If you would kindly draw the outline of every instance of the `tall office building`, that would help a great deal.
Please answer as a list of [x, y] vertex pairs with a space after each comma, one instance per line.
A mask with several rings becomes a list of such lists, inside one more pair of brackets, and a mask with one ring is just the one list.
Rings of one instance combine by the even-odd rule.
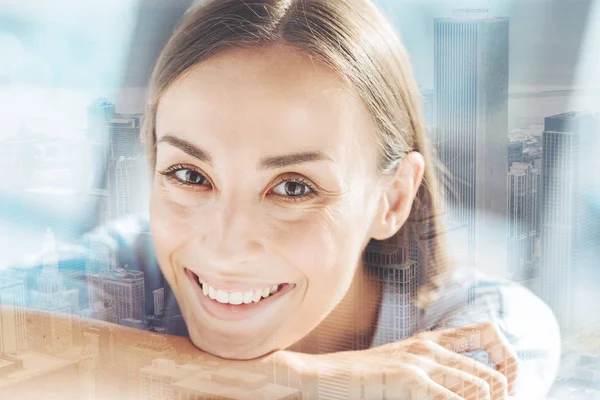
[[89, 318], [108, 323], [117, 324], [118, 322], [114, 303], [106, 299], [103, 301], [98, 301], [94, 304], [93, 304], [89, 310]]
[[515, 162], [512, 165], [508, 174], [508, 262], [508, 277], [517, 281], [522, 281], [530, 278], [529, 273], [534, 262], [536, 231], [537, 199], [537, 185], [536, 172], [531, 164]]
[[94, 288], [91, 293], [90, 304], [96, 304], [99, 302], [102, 304], [114, 305], [116, 315], [119, 325], [124, 319], [143, 320], [145, 315], [144, 282], [144, 273], [139, 271], [134, 271], [121, 268], [118, 268], [107, 272], [91, 275], [89, 278], [90, 285]]
[[[107, 165], [107, 187], [109, 195], [110, 218], [116, 218], [128, 214], [128, 209], [144, 194], [134, 188], [147, 183], [144, 177], [144, 160], [140, 159], [142, 152], [142, 146], [140, 140], [140, 130], [142, 117], [138, 114], [132, 115], [115, 114], [107, 123], [107, 133], [108, 139], [107, 156], [102, 165]], [[129, 175], [135, 175], [130, 180]], [[130, 200], [132, 196], [138, 196]]]
[[92, 188], [89, 191], [89, 197], [95, 205], [96, 210], [95, 215], [94, 226], [105, 225], [110, 219], [109, 193], [106, 189]]
[[107, 128], [108, 122], [112, 119], [115, 112], [115, 104], [110, 102], [107, 98], [97, 98], [88, 106], [87, 113], [88, 136], [95, 142], [106, 143], [107, 139]]
[[434, 125], [434, 93], [432, 89], [420, 89], [421, 94], [423, 114], [427, 127], [431, 130]]
[[523, 162], [524, 141], [520, 139], [510, 139], [508, 145], [508, 166], [509, 171], [513, 163], [518, 162]]
[[[587, 326], [592, 326], [600, 322], [595, 302], [590, 300], [597, 292], [597, 283], [600, 276], [597, 271], [597, 262], [592, 252], [598, 233], [597, 221], [589, 217], [591, 205], [585, 195], [587, 187], [598, 184], [593, 177], [595, 173], [591, 168], [596, 152], [599, 130], [598, 117], [592, 114], [579, 112], [569, 112], [545, 118], [545, 128], [543, 134], [541, 238], [542, 255], [541, 272], [541, 296], [554, 312], [564, 333], [568, 334]], [[572, 306], [575, 301], [578, 307]]]
[[[92, 156], [91, 165], [105, 166], [108, 158], [109, 153], [108, 124], [115, 114], [115, 104], [104, 98], [97, 98], [87, 107], [87, 134], [91, 144]], [[108, 177], [105, 168], [97, 171], [98, 174], [95, 180], [94, 188], [103, 189], [107, 188]]]
[[[372, 242], [366, 247], [364, 255], [364, 269], [369, 279], [377, 281], [382, 287], [383, 298], [380, 299], [377, 293], [362, 292], [368, 302], [376, 302], [386, 304], [381, 309], [379, 317], [378, 331], [374, 341], [383, 343], [400, 340], [408, 337], [416, 332], [418, 323], [417, 309], [419, 278], [418, 262], [410, 257], [410, 248], [417, 247], [409, 245], [409, 238], [398, 235], [394, 239], [398, 242]], [[369, 343], [362, 343], [366, 347]]]
[[107, 128], [109, 143], [109, 156], [112, 161], [117, 160], [121, 157], [135, 157], [141, 155], [140, 129], [141, 117], [138, 115], [127, 115], [115, 114], [108, 122], [108, 128]]
[[457, 10], [452, 17], [436, 19], [434, 25], [434, 85], [436, 129], [432, 138], [443, 164], [451, 173], [452, 187], [458, 199], [449, 199], [448, 219], [466, 224], [469, 230], [468, 251], [470, 264], [474, 264], [478, 269], [501, 276], [506, 274], [506, 191], [508, 112], [509, 52], [509, 19], [490, 17], [485, 10]]
[[155, 290], [153, 291], [154, 315], [157, 316], [162, 315], [164, 311], [165, 307], [165, 291], [164, 287]]
[[77, 289], [65, 289], [62, 277], [58, 268], [58, 260], [56, 240], [52, 231], [48, 228], [44, 236], [43, 247], [42, 270], [35, 282], [35, 289], [31, 290], [30, 297], [30, 303], [31, 307], [40, 311], [32, 315], [32, 328], [30, 334], [31, 345], [33, 350], [55, 355], [67, 350], [73, 343], [73, 315], [79, 314], [79, 295]]
[[117, 251], [117, 242], [110, 237], [108, 238], [113, 240], [108, 242], [107, 239], [103, 234], [98, 235], [94, 232], [90, 232], [83, 235], [83, 242], [85, 243], [87, 255], [85, 262], [86, 275], [91, 275], [101, 273], [105, 273], [117, 267], [116, 253]]
[[539, 261], [540, 257], [540, 252], [539, 239], [541, 235], [541, 225], [542, 203], [543, 198], [542, 185], [542, 161], [541, 156], [540, 158], [536, 158], [532, 161], [535, 184], [536, 196], [537, 199], [535, 219], [536, 239], [537, 240], [536, 247], [536, 257]]
[[114, 185], [110, 189], [111, 195], [114, 199], [114, 208], [111, 214], [113, 218], [120, 218], [132, 214], [141, 212], [144, 208], [144, 204], [149, 197], [148, 190], [148, 181], [145, 167], [141, 158], [121, 157], [115, 161]]
[[0, 355], [3, 354], [17, 353], [27, 349], [28, 344], [27, 337], [27, 329], [25, 311], [25, 282], [0, 275]]

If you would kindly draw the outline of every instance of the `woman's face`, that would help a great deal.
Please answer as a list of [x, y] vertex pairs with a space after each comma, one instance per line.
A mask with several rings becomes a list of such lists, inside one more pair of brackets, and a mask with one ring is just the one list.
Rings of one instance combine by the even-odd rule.
[[313, 330], [343, 298], [351, 283], [363, 250], [371, 237], [370, 230], [379, 208], [381, 188], [376, 169], [378, 157], [374, 129], [367, 112], [360, 100], [335, 74], [311, 58], [283, 47], [260, 50], [229, 50], [205, 61], [177, 80], [162, 96], [156, 116], [157, 162], [151, 197], [151, 225], [158, 261], [179, 302], [192, 340], [199, 348], [225, 358], [238, 359], [252, 358], [292, 345]]

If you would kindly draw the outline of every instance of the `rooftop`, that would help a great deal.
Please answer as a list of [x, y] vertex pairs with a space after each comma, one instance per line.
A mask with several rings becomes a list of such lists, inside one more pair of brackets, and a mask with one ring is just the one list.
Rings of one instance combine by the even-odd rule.
[[13, 373], [8, 374], [0, 378], [0, 387], [5, 387], [46, 374], [51, 373], [57, 370], [73, 365], [79, 361], [77, 360], [71, 360], [33, 352], [24, 352], [12, 357], [23, 361], [23, 368]]

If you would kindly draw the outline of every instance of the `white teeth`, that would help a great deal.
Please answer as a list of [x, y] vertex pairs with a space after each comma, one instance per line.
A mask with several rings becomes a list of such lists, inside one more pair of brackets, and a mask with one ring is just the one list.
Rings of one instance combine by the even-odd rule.
[[238, 305], [242, 303], [243, 299], [243, 294], [240, 292], [234, 292], [229, 294], [229, 303], [234, 305]]
[[218, 302], [223, 303], [228, 303], [229, 301], [229, 293], [225, 291], [221, 290], [217, 290], [216, 295], [217, 293], [216, 299]]
[[262, 290], [262, 296], [263, 298], [267, 298], [270, 294], [270, 289], [271, 288], [267, 287]]
[[202, 291], [204, 295], [223, 304], [230, 304], [234, 305], [255, 303], [259, 302], [261, 299], [269, 297], [272, 294], [277, 292], [279, 285], [275, 285], [254, 291], [244, 292], [228, 292], [220, 289], [216, 289], [208, 284], [199, 281], [202, 287]]
[[244, 292], [243, 297], [243, 303], [246, 304], [252, 303], [253, 299], [253, 297], [254, 293], [251, 291], [249, 292]]

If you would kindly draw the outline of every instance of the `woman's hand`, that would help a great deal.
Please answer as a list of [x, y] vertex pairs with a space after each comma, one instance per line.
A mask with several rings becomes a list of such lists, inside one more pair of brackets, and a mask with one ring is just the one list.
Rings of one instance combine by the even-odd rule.
[[[416, 400], [427, 399], [476, 400], [483, 399], [498, 400], [507, 398], [509, 390], [512, 394], [517, 371], [517, 358], [506, 339], [494, 323], [486, 323], [464, 327], [435, 331], [426, 331], [401, 341], [366, 350], [314, 355], [286, 352], [281, 352], [275, 357], [300, 371], [304, 378], [302, 391], [306, 394], [317, 395], [320, 390], [326, 390], [327, 381], [348, 382], [350, 398], [369, 398], [376, 399], [384, 397], [389, 399]], [[458, 353], [484, 350], [497, 366], [497, 370]]]

